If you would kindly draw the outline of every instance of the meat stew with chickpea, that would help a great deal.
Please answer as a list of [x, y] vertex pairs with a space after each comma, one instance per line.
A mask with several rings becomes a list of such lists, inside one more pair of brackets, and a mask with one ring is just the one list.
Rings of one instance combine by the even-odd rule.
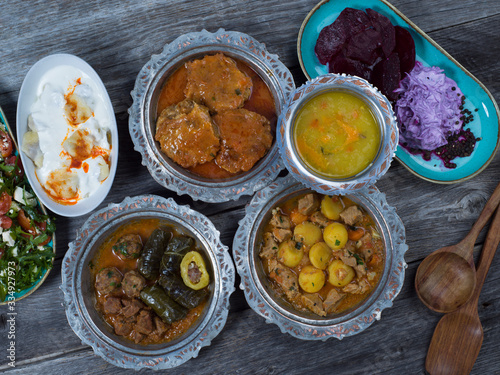
[[[126, 224], [113, 233], [100, 247], [90, 264], [93, 277], [97, 311], [101, 314], [103, 319], [111, 326], [115, 334], [142, 345], [158, 344], [170, 341], [184, 334], [197, 320], [202, 314], [210, 294], [210, 273], [205, 263], [204, 256], [193, 238], [184, 234], [174, 226], [160, 222], [158, 219], [145, 219]], [[191, 261], [193, 253], [197, 254], [195, 262]], [[182, 275], [187, 274], [187, 284]]]
[[272, 289], [299, 311], [311, 311], [315, 314], [322, 317], [334, 314], [340, 314], [356, 306], [368, 297], [377, 285], [383, 271], [385, 262], [385, 246], [374, 221], [361, 206], [344, 196], [331, 196], [309, 193], [291, 199], [272, 210], [272, 215], [264, 230], [259, 254]]

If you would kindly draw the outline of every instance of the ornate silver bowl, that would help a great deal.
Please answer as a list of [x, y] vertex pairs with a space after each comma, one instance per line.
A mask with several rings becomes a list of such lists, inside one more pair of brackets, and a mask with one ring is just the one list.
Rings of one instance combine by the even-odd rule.
[[359, 333], [367, 328], [376, 320], [380, 320], [382, 310], [392, 306], [394, 299], [402, 288], [406, 265], [404, 255], [408, 248], [405, 242], [405, 231], [403, 223], [396, 213], [395, 209], [388, 205], [384, 194], [379, 192], [375, 186], [346, 196], [364, 208], [374, 220], [385, 245], [385, 266], [378, 284], [371, 294], [361, 303], [341, 314], [333, 314], [323, 317], [307, 312], [298, 311], [271, 288], [270, 282], [265, 273], [259, 254], [262, 236], [265, 227], [272, 215], [271, 210], [294, 197], [311, 191], [311, 189], [298, 182], [291, 176], [279, 179], [256, 194], [246, 209], [246, 216], [241, 220], [233, 242], [233, 256], [241, 281], [240, 287], [244, 292], [247, 301], [252, 309], [269, 323], [276, 324], [283, 333], [287, 333], [299, 339], [312, 340], [325, 340], [332, 337], [339, 339]]
[[[68, 321], [71, 327], [84, 344], [90, 345], [95, 353], [111, 364], [121, 367], [139, 369], [143, 368], [166, 369], [175, 367], [198, 355], [199, 349], [209, 345], [222, 329], [227, 319], [230, 295], [234, 290], [235, 270], [226, 246], [220, 242], [219, 233], [206, 217], [186, 206], [178, 206], [174, 200], [151, 195], [145, 195], [126, 199], [119, 204], [112, 204], [90, 216], [78, 233], [75, 241], [71, 242], [62, 264], [62, 284], [61, 288], [64, 293], [64, 304]], [[202, 314], [183, 336], [166, 343], [151, 345], [139, 345], [114, 334], [113, 330], [102, 318], [95, 308], [95, 298], [89, 265], [100, 246], [117, 228], [131, 221], [153, 218], [174, 225], [181, 231], [195, 238], [199, 248], [205, 250], [205, 257], [208, 261], [207, 267], [213, 276], [209, 300]]]
[[[285, 167], [293, 174], [295, 178], [316, 191], [326, 194], [346, 194], [374, 184], [389, 168], [397, 148], [399, 136], [397, 123], [390, 102], [373, 86], [367, 81], [358, 77], [341, 74], [326, 74], [307, 82], [295, 91], [286, 107], [282, 112], [278, 121], [278, 142]], [[300, 111], [307, 102], [318, 95], [331, 91], [340, 91], [349, 93], [358, 97], [368, 104], [380, 127], [381, 140], [377, 154], [371, 163], [362, 171], [351, 177], [345, 178], [329, 178], [321, 175], [313, 170], [300, 158], [293, 137], [295, 120]]]
[[171, 74], [187, 61], [202, 57], [210, 53], [220, 52], [244, 62], [256, 72], [268, 86], [274, 98], [277, 116], [279, 115], [289, 96], [295, 89], [293, 77], [287, 68], [279, 61], [278, 56], [268, 53], [265, 46], [246, 34], [219, 29], [215, 34], [205, 31], [188, 33], [167, 44], [159, 55], [153, 55], [150, 61], [139, 72], [134, 89], [131, 93], [133, 103], [129, 110], [129, 128], [134, 147], [142, 156], [142, 164], [146, 166], [152, 176], [158, 183], [180, 195], [188, 194], [195, 200], [201, 200], [207, 202], [221, 202], [238, 199], [242, 195], [250, 195], [272, 182], [283, 168], [276, 141], [268, 152], [251, 170], [227, 179], [210, 179], [200, 177], [179, 166], [162, 153], [154, 137], [156, 125], [156, 114], [158, 99], [163, 85]]

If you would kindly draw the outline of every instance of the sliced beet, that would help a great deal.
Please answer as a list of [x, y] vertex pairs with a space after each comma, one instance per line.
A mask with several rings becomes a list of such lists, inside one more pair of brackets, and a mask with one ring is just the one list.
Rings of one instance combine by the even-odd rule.
[[344, 53], [340, 53], [334, 56], [333, 56], [329, 63], [329, 73], [343, 73], [360, 77], [370, 81], [371, 77], [372, 71], [369, 66], [359, 61], [350, 59], [346, 57]]
[[336, 21], [334, 23], [323, 28], [320, 33], [317, 42], [315, 46], [315, 52], [321, 64], [326, 65], [333, 55], [337, 54], [342, 48], [345, 42], [346, 42], [347, 36], [343, 28], [340, 28], [335, 25]]
[[401, 76], [403, 77], [413, 69], [415, 65], [415, 44], [413, 39], [409, 31], [404, 28], [399, 26], [395, 26], [396, 43], [395, 52], [399, 54]]
[[358, 60], [371, 66], [375, 61], [381, 55], [379, 47], [382, 42], [382, 38], [379, 32], [374, 29], [366, 29], [351, 37], [351, 38], [347, 44], [346, 51], [346, 56], [351, 59]]
[[401, 77], [400, 70], [400, 62], [399, 57], [397, 53], [393, 52], [388, 58], [383, 60], [376, 64], [373, 70], [372, 79], [372, 83], [379, 88], [379, 89], [389, 100], [393, 101], [397, 99], [397, 93], [394, 93], [394, 90], [399, 87], [399, 82]]
[[385, 56], [386, 57], [390, 56], [394, 49], [396, 45], [395, 31], [394, 27], [390, 21], [387, 17], [377, 12], [372, 9], [368, 8], [366, 11], [370, 19], [375, 30], [379, 32], [381, 37], [381, 46]]
[[335, 22], [339, 26], [344, 28], [344, 30], [348, 30], [351, 36], [356, 34], [372, 26], [372, 24], [368, 16], [365, 12], [361, 10], [347, 7], [343, 10], [338, 17]]
[[315, 47], [315, 52], [321, 64], [326, 65], [330, 59], [340, 51], [351, 36], [364, 30], [371, 27], [371, 23], [367, 15], [361, 10], [350, 8], [345, 8], [333, 23], [323, 28], [318, 37]]

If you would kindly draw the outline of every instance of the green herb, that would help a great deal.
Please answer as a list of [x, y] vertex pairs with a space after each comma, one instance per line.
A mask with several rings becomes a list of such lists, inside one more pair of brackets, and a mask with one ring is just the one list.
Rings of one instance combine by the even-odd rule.
[[364, 265], [364, 263], [361, 257], [357, 254], [353, 254], [353, 255], [356, 259], [357, 263], [357, 265]]
[[94, 265], [92, 261], [89, 261], [88, 265], [90, 269], [94, 269]]
[[298, 250], [299, 250], [301, 249], [303, 244], [301, 243], [303, 242], [298, 242], [295, 244], [295, 248]]
[[[29, 233], [21, 227], [18, 218], [19, 211], [15, 209], [9, 210], [6, 214], [12, 221], [11, 228], [3, 230], [9, 233], [15, 243], [11, 246], [6, 242], [1, 243], [0, 250], [0, 301], [16, 299], [16, 294], [34, 286], [48, 270], [52, 268], [52, 262], [55, 255], [53, 249], [50, 245], [41, 245], [49, 239], [55, 231], [55, 225], [52, 219], [42, 213], [40, 207], [27, 206], [22, 203], [16, 202], [17, 206], [24, 211], [32, 226], [37, 228], [36, 234]], [[5, 192], [13, 197], [16, 187], [22, 188], [24, 197], [29, 194], [36, 196], [28, 182], [26, 175], [21, 172], [18, 155], [16, 156], [15, 163], [6, 165], [5, 158], [0, 158], [0, 177], [3, 181], [0, 185], [0, 192]]]
[[235, 89], [236, 96], [237, 95], [241, 95], [241, 90], [239, 89]]
[[335, 246], [339, 246], [340, 245], [340, 241], [338, 240], [339, 239], [335, 240]]

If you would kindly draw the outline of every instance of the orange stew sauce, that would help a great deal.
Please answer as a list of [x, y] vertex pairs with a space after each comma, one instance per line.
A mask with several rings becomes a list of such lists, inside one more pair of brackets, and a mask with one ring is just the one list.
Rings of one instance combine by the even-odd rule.
[[[115, 267], [123, 274], [131, 270], [137, 270], [137, 265], [138, 259], [121, 259], [113, 250], [113, 246], [119, 238], [127, 234], [139, 234], [144, 244], [154, 230], [161, 226], [167, 226], [173, 231], [174, 235], [178, 234], [173, 226], [163, 224], [157, 219], [146, 219], [148, 220], [135, 221], [120, 228], [115, 232], [103, 243], [92, 261], [91, 266], [93, 285], [95, 285], [96, 275], [102, 269], [108, 267]], [[206, 300], [189, 311], [186, 317], [169, 325], [167, 330], [158, 341], [149, 336], [140, 342], [141, 345], [157, 344], [167, 342], [181, 336], [198, 318], [201, 315], [206, 304]], [[103, 305], [107, 296], [96, 291], [96, 308], [102, 315], [105, 321], [113, 327], [114, 320], [118, 318], [117, 314], [104, 314]], [[121, 294], [113, 293], [113, 297], [126, 298], [122, 290]], [[132, 333], [128, 336], [124, 337], [133, 341]], [[147, 281], [148, 285], [154, 284], [154, 281]]]
[[[369, 296], [378, 283], [384, 267], [384, 261], [381, 261], [375, 264], [368, 264], [368, 271], [376, 272], [376, 276], [372, 283], [372, 288], [365, 293], [361, 294], [356, 294], [346, 293], [346, 295], [336, 307], [335, 311], [336, 315], [356, 306], [357, 305]], [[298, 200], [304, 196], [298, 196], [286, 202], [280, 206], [282, 213], [288, 216], [297, 208]], [[341, 293], [343, 289], [334, 286], [327, 281], [326, 281], [324, 286], [318, 293], [323, 301], [331, 290], [334, 289]], [[373, 220], [370, 216], [365, 214], [363, 220], [355, 225], [357, 228], [361, 227], [364, 229], [368, 229], [371, 227], [377, 228]], [[279, 294], [283, 296], [283, 291], [281, 287], [276, 281], [269, 277], [273, 289]], [[289, 269], [293, 271], [298, 277], [300, 272], [306, 265], [302, 262], [297, 266]], [[346, 208], [356, 204], [346, 197], [341, 197], [342, 202]], [[303, 306], [289, 300], [297, 310], [307, 311], [308, 309]], [[265, 270], [268, 276], [269, 276], [269, 271], [267, 259], [262, 259]], [[269, 223], [264, 229], [266, 232], [272, 230], [272, 227]], [[309, 255], [304, 254], [304, 258]]]
[[[275, 133], [277, 118], [273, 97], [268, 87], [261, 77], [246, 64], [238, 60], [234, 59], [239, 69], [245, 73], [252, 79], [253, 87], [251, 96], [245, 103], [243, 108], [257, 113], [265, 117], [270, 121], [272, 133]], [[162, 88], [158, 102], [157, 111], [157, 118], [166, 107], [179, 103], [185, 99], [184, 91], [187, 84], [187, 70], [184, 64], [170, 76]], [[220, 179], [229, 178], [238, 174], [231, 173], [219, 167], [214, 160], [209, 162], [189, 168], [189, 171], [201, 177], [213, 179]]]

